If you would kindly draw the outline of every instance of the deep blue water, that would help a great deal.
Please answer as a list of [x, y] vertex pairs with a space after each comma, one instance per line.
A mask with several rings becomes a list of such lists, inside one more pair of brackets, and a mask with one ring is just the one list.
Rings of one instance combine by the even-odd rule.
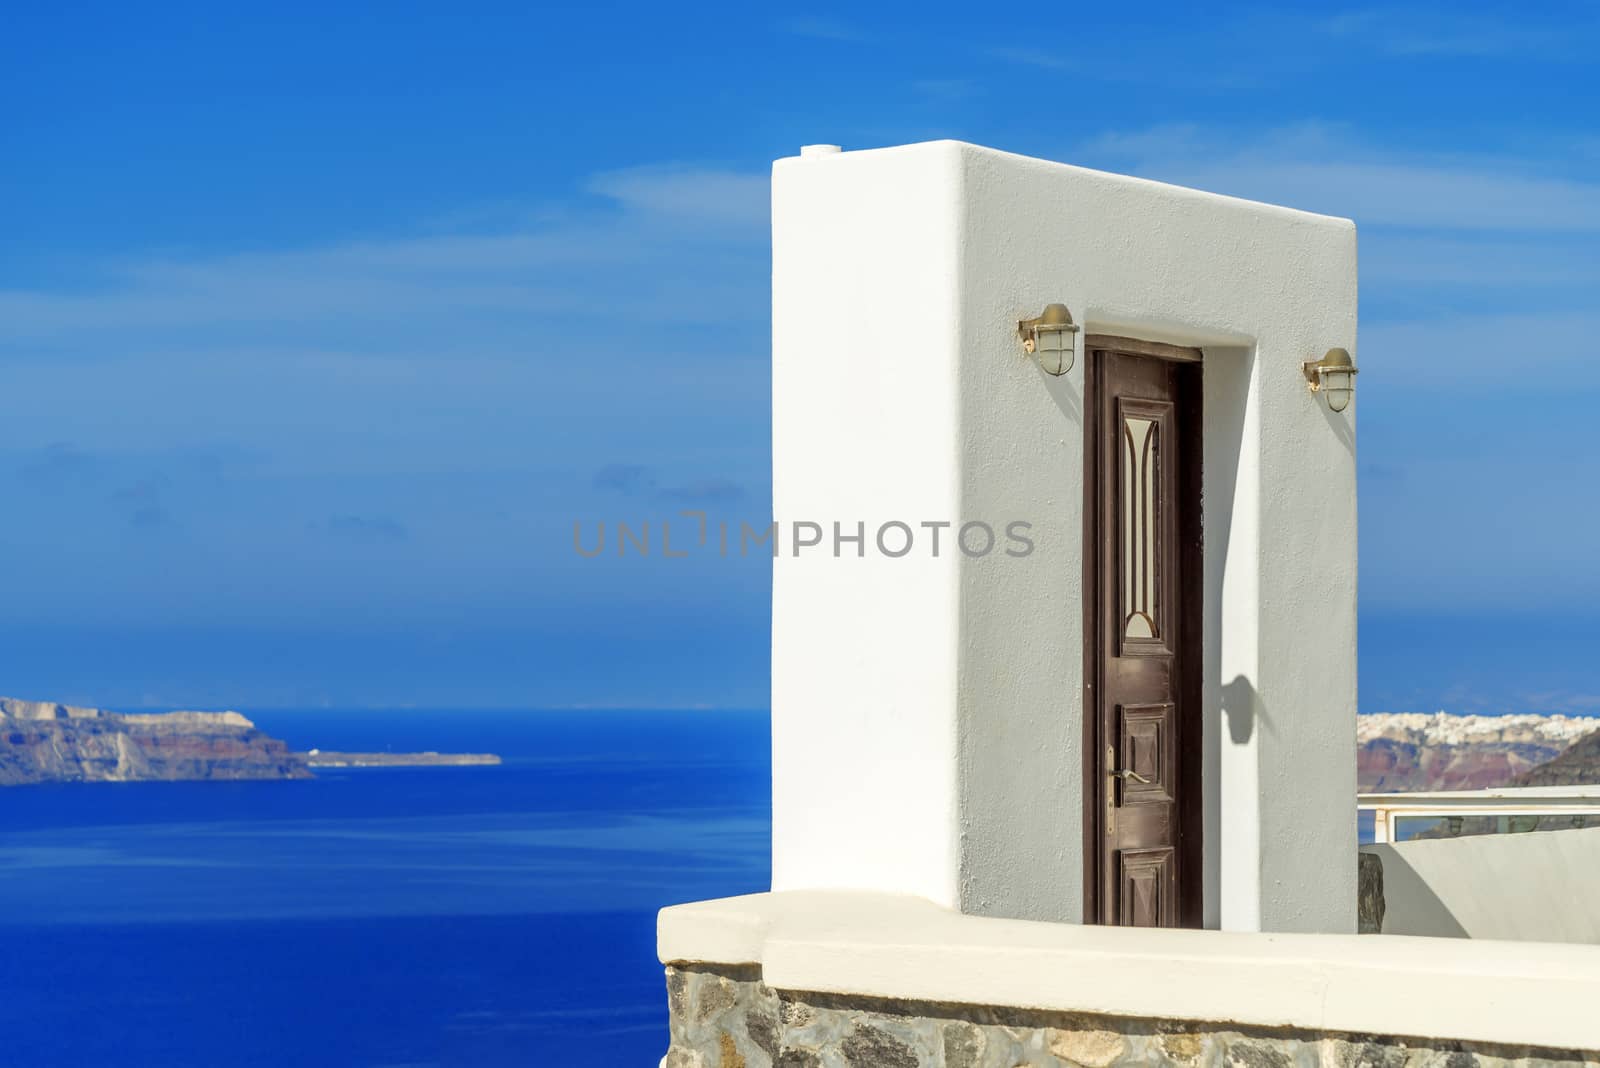
[[0, 790], [0, 1065], [533, 1066], [562, 1063], [654, 1067], [666, 1046], [666, 1009], [661, 969], [654, 957], [654, 912], [667, 903], [763, 890], [769, 885], [769, 733], [766, 713], [254, 713], [260, 726], [298, 748], [493, 751], [507, 758], [499, 768], [327, 770], [310, 782], [67, 785]]

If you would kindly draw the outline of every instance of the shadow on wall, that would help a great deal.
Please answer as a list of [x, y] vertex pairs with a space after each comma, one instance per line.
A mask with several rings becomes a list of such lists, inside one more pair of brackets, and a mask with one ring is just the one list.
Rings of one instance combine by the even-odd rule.
[[1350, 410], [1336, 413], [1332, 411], [1322, 399], [1320, 394], [1316, 398], [1318, 409], [1327, 421], [1330, 428], [1348, 453], [1354, 458], [1356, 451], [1353, 424], [1354, 413]]
[[1029, 363], [1043, 384], [1048, 394], [1054, 403], [1070, 422], [1081, 429], [1083, 425], [1082, 409], [1079, 399], [1083, 361], [1079, 360], [1079, 369], [1075, 372], [1080, 381], [1074, 384], [1072, 373], [1058, 376], [1047, 374], [1031, 359]]
[[1258, 717], [1264, 718], [1259, 696], [1250, 680], [1241, 675], [1221, 687], [1221, 704], [1230, 740], [1237, 746], [1250, 742]]
[[[1242, 631], [1227, 632], [1224, 625], [1229, 556], [1237, 533], [1241, 558], [1251, 558], [1254, 516], [1236, 517], [1239, 471], [1249, 413], [1250, 386], [1255, 366], [1255, 349], [1245, 346], [1204, 346], [1204, 389], [1203, 492], [1204, 545], [1203, 704], [1208, 718], [1203, 735], [1202, 777], [1204, 810], [1206, 927], [1219, 927], [1222, 921], [1224, 776], [1239, 780], [1232, 785], [1235, 793], [1255, 795], [1254, 775], [1246, 774], [1233, 754], [1225, 762], [1224, 751], [1248, 742], [1254, 729], [1258, 703], [1253, 682], [1240, 672], [1255, 662], [1256, 652]], [[1211, 709], [1223, 709], [1218, 721], [1210, 720]]]
[[1363, 848], [1363, 858], [1372, 857], [1379, 861], [1381, 871], [1380, 900], [1375, 904], [1380, 932], [1424, 936], [1466, 938], [1471, 936], [1427, 881], [1403, 855], [1384, 845]]
[[1384, 933], [1484, 939], [1600, 944], [1600, 900], [1592, 891], [1600, 882], [1600, 828], [1477, 835], [1451, 839], [1422, 839], [1363, 847], [1363, 853], [1380, 857], [1383, 867]]

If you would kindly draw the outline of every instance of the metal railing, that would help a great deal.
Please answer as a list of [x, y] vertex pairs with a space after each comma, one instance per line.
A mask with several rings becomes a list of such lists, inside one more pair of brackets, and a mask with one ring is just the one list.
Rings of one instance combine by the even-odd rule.
[[1600, 818], [1600, 786], [1561, 786], [1557, 787], [1512, 787], [1475, 791], [1452, 791], [1401, 793], [1366, 793], [1358, 795], [1358, 811], [1371, 811], [1374, 815], [1374, 844], [1395, 841], [1398, 821], [1405, 819], [1452, 819], [1473, 816], [1503, 817], [1508, 830], [1513, 818], [1571, 815]]

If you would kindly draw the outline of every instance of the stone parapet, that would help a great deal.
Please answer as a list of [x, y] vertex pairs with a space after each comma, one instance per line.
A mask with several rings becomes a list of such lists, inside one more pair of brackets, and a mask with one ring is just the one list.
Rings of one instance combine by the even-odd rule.
[[1234, 1024], [1119, 1017], [777, 990], [766, 985], [757, 966], [674, 966], [666, 969], [672, 1040], [663, 1068], [1120, 1068], [1124, 1066], [1242, 1066], [1246, 1068], [1494, 1068], [1569, 1068], [1600, 1064], [1600, 1053], [1448, 1040], [1286, 1029], [1252, 1028]]
[[[1337, 1068], [1348, 1049], [1365, 1045], [1386, 1053], [1365, 1063], [1402, 1067], [1420, 1050], [1517, 1059], [1503, 1050], [1539, 1050], [1541, 1060], [1563, 1064], [1561, 1050], [1593, 1050], [1600, 1066], [1600, 946], [1382, 935], [1296, 935], [1090, 926], [970, 917], [914, 897], [833, 891], [765, 893], [664, 909], [658, 923], [658, 958], [671, 969], [676, 1049], [706, 1058], [730, 1036], [729, 1060], [703, 1060], [709, 1066], [759, 1064], [744, 1039], [783, 1052], [781, 1025], [797, 1027], [793, 1045], [837, 1050], [819, 1063], [829, 1068], [874, 1062], [839, 1058], [862, 1020], [910, 1045], [919, 1064], [944, 1065], [948, 1044], [974, 1032], [947, 1023], [977, 1026], [988, 1049], [1022, 1051], [1002, 1066], [1093, 1062], [1084, 1055], [1061, 1060], [1062, 1034], [1104, 1032], [1120, 1036], [1116, 1063], [1144, 1063], [1169, 1035], [1188, 1036], [1216, 1054], [1176, 1063], [1278, 1065], [1232, 1049], [1293, 1049], [1296, 1066]], [[831, 1022], [810, 1031], [779, 1011], [786, 1002], [809, 1007]], [[744, 1005], [722, 1025], [718, 1013]], [[1465, 1068], [1476, 1061], [1457, 1059], [1448, 1068]]]

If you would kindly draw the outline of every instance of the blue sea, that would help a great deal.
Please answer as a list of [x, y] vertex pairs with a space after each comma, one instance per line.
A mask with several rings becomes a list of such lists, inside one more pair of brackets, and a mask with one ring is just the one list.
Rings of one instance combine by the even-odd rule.
[[665, 1049], [667, 1021], [662, 971], [654, 956], [654, 915], [663, 904], [765, 890], [769, 883], [769, 732], [766, 712], [259, 712], [249, 713], [263, 729], [300, 749], [497, 751], [503, 767], [325, 770], [306, 782], [87, 784], [0, 789], [0, 1065], [323, 1066], [533, 1066], [563, 1064], [654, 1068]]

